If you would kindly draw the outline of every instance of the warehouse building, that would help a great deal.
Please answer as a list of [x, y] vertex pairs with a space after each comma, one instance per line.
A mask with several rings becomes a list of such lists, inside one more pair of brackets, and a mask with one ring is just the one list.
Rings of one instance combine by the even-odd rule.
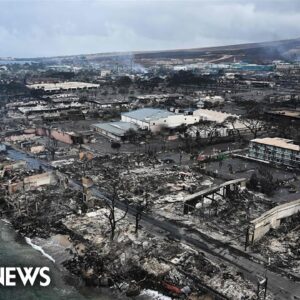
[[150, 130], [151, 124], [155, 123], [155, 121], [159, 119], [168, 117], [169, 116], [173, 115], [175, 114], [166, 110], [150, 108], [141, 108], [143, 109], [139, 109], [124, 113], [122, 113], [121, 118], [122, 121], [127, 122], [138, 125], [141, 128]]
[[118, 141], [123, 141], [126, 137], [127, 132], [130, 130], [138, 131], [138, 126], [134, 124], [126, 122], [120, 121], [117, 122], [98, 123], [91, 125], [92, 128], [100, 134], [111, 139]]
[[199, 121], [199, 117], [183, 113], [177, 114], [166, 110], [150, 108], [145, 108], [123, 113], [121, 116], [121, 120], [125, 122], [129, 122], [130, 123], [135, 124], [142, 129], [146, 129], [155, 132], [159, 132], [163, 128], [175, 128], [181, 125], [190, 125], [195, 123]]
[[57, 83], [43, 83], [31, 84], [27, 85], [28, 88], [32, 90], [41, 90], [47, 92], [71, 91], [84, 90], [97, 89], [101, 85], [97, 84], [81, 82], [59, 82]]

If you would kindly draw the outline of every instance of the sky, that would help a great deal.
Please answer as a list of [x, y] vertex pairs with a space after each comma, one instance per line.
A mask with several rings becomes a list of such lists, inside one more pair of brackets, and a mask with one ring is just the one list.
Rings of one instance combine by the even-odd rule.
[[37, 57], [108, 52], [195, 48], [210, 46], [214, 46], [295, 38], [300, 38], [300, 0], [153, 0], [5, 0], [0, 0], [0, 57]]

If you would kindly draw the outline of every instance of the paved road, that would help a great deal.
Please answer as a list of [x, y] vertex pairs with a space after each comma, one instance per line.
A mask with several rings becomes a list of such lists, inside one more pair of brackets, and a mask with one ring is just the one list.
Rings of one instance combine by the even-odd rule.
[[[240, 255], [234, 251], [227, 245], [217, 240], [208, 237], [206, 238], [199, 233], [189, 231], [168, 221], [160, 220], [148, 215], [143, 214], [140, 224], [146, 229], [150, 231], [161, 235], [165, 234], [169, 237], [173, 238], [190, 245], [205, 253], [209, 257], [216, 262], [223, 262], [235, 266], [243, 273], [245, 277], [255, 283], [257, 282], [256, 276], [265, 274], [268, 278], [268, 289], [272, 292], [276, 299], [288, 300], [289, 299], [300, 299], [300, 283], [296, 282], [277, 273], [270, 271], [263, 265], [255, 262], [242, 255]], [[27, 160], [35, 168], [39, 168], [39, 165], [49, 169], [53, 168], [48, 163], [32, 158], [21, 152], [16, 154], [16, 150], [9, 152], [10, 157], [14, 158], [23, 159]], [[93, 188], [92, 192], [94, 196], [99, 197], [107, 201], [110, 201], [108, 196], [97, 188]], [[119, 200], [116, 204], [118, 208], [123, 210], [127, 209], [127, 205]], [[81, 189], [80, 183], [70, 179], [70, 184], [75, 188]], [[136, 213], [135, 207], [129, 207], [128, 214], [134, 216]]]
[[[159, 220], [149, 215], [143, 214], [140, 224], [151, 232], [159, 230], [160, 235], [162, 230], [169, 236], [192, 246], [205, 253], [210, 257], [218, 262], [223, 262], [228, 263], [238, 268], [244, 275], [248, 279], [257, 284], [257, 275], [266, 275], [268, 279], [268, 289], [272, 292], [276, 299], [280, 299], [284, 300], [291, 299], [300, 299], [300, 282], [296, 282], [277, 273], [267, 270], [265, 266], [255, 262], [243, 256], [238, 254], [225, 244], [217, 240], [209, 238], [209, 244], [206, 239], [203, 239], [203, 235], [195, 233], [191, 233], [183, 228], [164, 220]], [[109, 200], [102, 192], [95, 188], [94, 187], [93, 192], [95, 196], [100, 197], [108, 201]], [[124, 211], [127, 208], [126, 203], [118, 202], [116, 206]], [[136, 211], [133, 207], [129, 207], [128, 213], [134, 216]]]

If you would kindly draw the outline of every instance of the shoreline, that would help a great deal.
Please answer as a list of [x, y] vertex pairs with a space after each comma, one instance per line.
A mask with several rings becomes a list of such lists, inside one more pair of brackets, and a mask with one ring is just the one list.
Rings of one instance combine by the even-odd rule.
[[[87, 283], [82, 276], [78, 276], [71, 272], [64, 264], [75, 257], [75, 254], [69, 254], [69, 259], [58, 262], [60, 261], [56, 258], [60, 255], [65, 254], [66, 251], [69, 250], [69, 246], [73, 247], [70, 236], [61, 234], [52, 234], [48, 232], [49, 236], [48, 238], [43, 238], [36, 236], [30, 238], [23, 235], [19, 230], [20, 228], [15, 227], [12, 221], [7, 218], [1, 218], [0, 221], [10, 226], [13, 231], [15, 232], [18, 243], [25, 244], [29, 246], [52, 263], [60, 272], [64, 279], [65, 283], [76, 289], [80, 295], [89, 297], [99, 293], [109, 294], [112, 299], [130, 299], [131, 297], [128, 298], [125, 293], [120, 291], [118, 286], [93, 286]], [[136, 299], [147, 300], [170, 300], [171, 298], [162, 294], [157, 291], [149, 289], [142, 289]], [[57, 238], [56, 241], [61, 239], [61, 243], [53, 244], [53, 249], [46, 249], [48, 241], [53, 241], [53, 238]], [[56, 253], [52, 250], [59, 250]], [[75, 278], [77, 282], [73, 282]]]
[[[83, 297], [89, 297], [84, 299], [94, 299], [94, 295], [96, 297], [99, 292], [101, 298], [101, 293], [105, 294], [104, 295], [105, 299], [123, 299], [117, 294], [117, 290], [103, 288], [99, 289], [86, 286], [83, 282], [81, 278], [71, 273], [68, 269], [64, 267], [63, 263], [58, 263], [51, 251], [45, 251], [43, 243], [36, 243], [36, 238], [46, 243], [52, 238], [45, 239], [37, 237], [31, 238], [22, 235], [9, 219], [1, 217], [0, 222], [3, 222], [3, 224], [8, 225], [15, 235], [15, 242], [21, 245], [25, 245], [33, 249], [37, 254], [43, 257], [52, 264], [62, 277], [64, 283], [74, 289]], [[56, 255], [63, 254], [63, 252], [57, 252]], [[52, 269], [51, 273], [54, 271]]]
[[55, 263], [55, 259], [50, 255], [44, 251], [44, 250], [41, 246], [34, 244], [30, 238], [26, 237], [24, 237], [27, 244], [31, 246], [34, 249], [38, 251], [44, 256], [54, 263]]

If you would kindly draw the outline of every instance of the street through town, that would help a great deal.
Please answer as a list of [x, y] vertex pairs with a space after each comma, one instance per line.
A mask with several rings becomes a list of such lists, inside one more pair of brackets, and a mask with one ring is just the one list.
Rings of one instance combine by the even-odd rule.
[[[249, 280], [256, 284], [258, 279], [257, 276], [266, 276], [268, 279], [268, 290], [274, 294], [276, 300], [294, 299], [300, 299], [300, 282], [294, 278], [291, 279], [276, 272], [269, 270], [265, 264], [256, 262], [250, 259], [240, 250], [234, 249], [225, 243], [207, 236], [202, 233], [194, 232], [190, 233], [188, 229], [184, 229], [166, 220], [160, 220], [148, 214], [142, 213], [142, 219], [140, 223], [144, 229], [154, 234], [178, 240], [179, 242], [187, 244], [204, 253], [210, 259], [216, 263], [225, 263], [237, 268]], [[31, 167], [37, 169], [41, 167], [49, 171], [54, 168], [48, 163], [27, 155], [26, 153], [10, 148], [8, 151], [8, 156], [14, 159], [19, 159], [26, 160]], [[127, 208], [128, 204], [120, 200], [116, 200], [116, 207], [124, 211], [128, 210], [128, 214], [134, 217], [136, 213], [135, 208], [130, 206]], [[103, 191], [96, 187], [92, 187], [92, 191], [93, 195], [106, 201], [110, 201], [109, 196]], [[81, 184], [69, 177], [69, 185], [77, 189], [82, 189]]]

